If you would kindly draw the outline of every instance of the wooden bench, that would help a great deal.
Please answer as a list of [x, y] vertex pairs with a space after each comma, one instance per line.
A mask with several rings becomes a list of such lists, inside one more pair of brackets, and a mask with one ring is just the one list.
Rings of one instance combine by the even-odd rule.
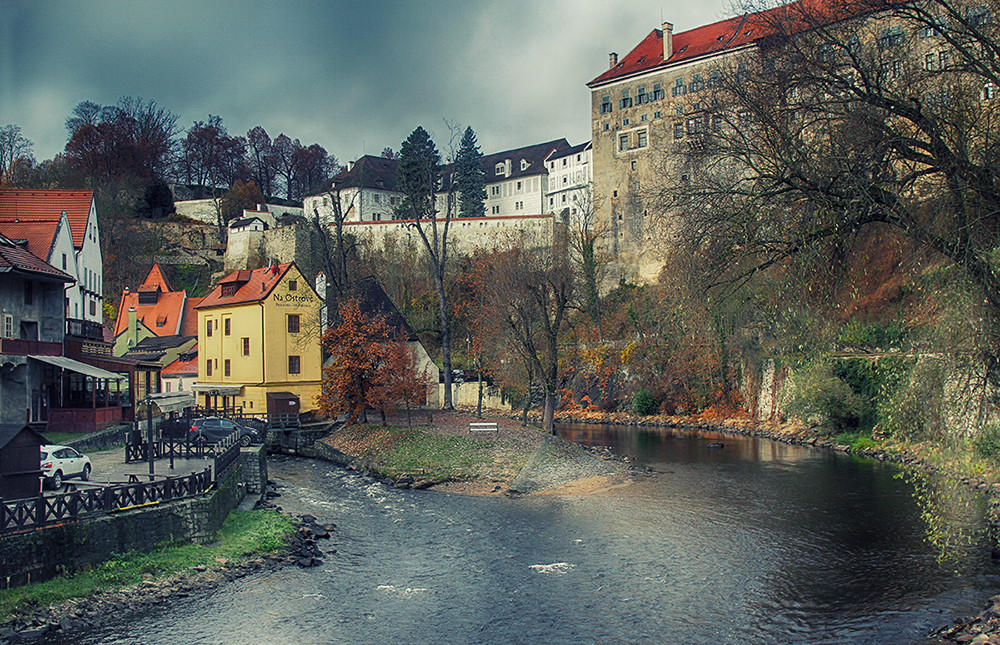
[[498, 433], [498, 424], [495, 422], [473, 422], [469, 423], [469, 432], [489, 432]]

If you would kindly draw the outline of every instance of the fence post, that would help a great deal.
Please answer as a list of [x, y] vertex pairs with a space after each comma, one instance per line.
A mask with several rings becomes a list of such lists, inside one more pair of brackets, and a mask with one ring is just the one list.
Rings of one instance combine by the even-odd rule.
[[43, 524], [45, 520], [45, 500], [44, 493], [40, 493], [37, 499], [37, 503], [35, 511], [35, 523], [39, 525]]

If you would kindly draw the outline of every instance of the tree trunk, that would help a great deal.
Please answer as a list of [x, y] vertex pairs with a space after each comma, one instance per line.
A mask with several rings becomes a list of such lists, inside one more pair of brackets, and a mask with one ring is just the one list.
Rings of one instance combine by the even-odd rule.
[[448, 304], [444, 284], [444, 266], [440, 264], [435, 267], [434, 277], [439, 303], [439, 314], [442, 349], [442, 366], [444, 374], [444, 399], [442, 405], [443, 409], [453, 409], [452, 394], [452, 381], [451, 342], [448, 313]]

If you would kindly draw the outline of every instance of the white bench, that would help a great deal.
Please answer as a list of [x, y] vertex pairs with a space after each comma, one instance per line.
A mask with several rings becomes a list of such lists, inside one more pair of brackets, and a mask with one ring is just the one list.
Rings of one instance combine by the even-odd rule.
[[489, 432], [498, 433], [498, 424], [495, 422], [473, 422], [469, 423], [469, 432]]

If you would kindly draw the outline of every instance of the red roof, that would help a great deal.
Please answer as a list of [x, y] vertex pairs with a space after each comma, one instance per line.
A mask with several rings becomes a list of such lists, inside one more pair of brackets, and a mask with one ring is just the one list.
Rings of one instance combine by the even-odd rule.
[[75, 278], [52, 266], [29, 251], [0, 234], [0, 273], [11, 271], [23, 272], [56, 279], [65, 282], [75, 282]]
[[144, 287], [154, 287], [159, 286], [161, 291], [166, 292], [173, 291], [169, 283], [163, 274], [158, 264], [154, 264], [149, 274], [140, 287], [140, 291]]
[[673, 34], [673, 53], [667, 61], [663, 61], [663, 32], [655, 28], [645, 39], [614, 66], [587, 84], [592, 87], [640, 73], [738, 49], [781, 31], [788, 33], [799, 32], [819, 23], [844, 19], [871, 9], [864, 2], [849, 4], [852, 0], [838, 0], [831, 2], [820, 0], [807, 3], [800, 0], [788, 4], [752, 14], [746, 14], [689, 30]]
[[[204, 300], [195, 308], [200, 309], [220, 306], [258, 302], [267, 298], [272, 290], [282, 279], [293, 263], [284, 263], [253, 270], [242, 270], [236, 271], [223, 278]], [[222, 297], [222, 288], [224, 284], [236, 283], [237, 289], [233, 295]]]
[[[170, 291], [168, 282], [157, 265], [154, 265], [146, 279], [136, 292], [123, 291], [118, 311], [114, 332], [116, 336], [128, 329], [130, 308], [135, 307], [137, 320], [143, 324], [157, 336], [181, 335], [186, 336], [197, 336], [197, 316], [192, 308], [202, 300], [187, 298], [185, 291]], [[139, 305], [139, 292], [156, 291], [159, 287], [160, 291], [155, 304]], [[178, 328], [178, 319], [182, 322]]]
[[[54, 232], [63, 211], [67, 214], [73, 238], [73, 243], [76, 248], [82, 247], [93, 198], [93, 190], [72, 190], [0, 189], [0, 224], [10, 237], [21, 239], [29, 239], [29, 246], [33, 246], [29, 236], [23, 233], [28, 228], [35, 228], [39, 230], [35, 235], [47, 236], [47, 242], [43, 242], [45, 250], [43, 257], [47, 257]], [[30, 225], [20, 227], [16, 233], [14, 229], [8, 229], [8, 224]], [[37, 248], [38, 242], [33, 245]], [[36, 250], [31, 251], [38, 255]]]
[[184, 354], [193, 354], [193, 358], [185, 362], [179, 358], [174, 361], [160, 371], [161, 376], [197, 376], [198, 372], [198, 359], [196, 350], [197, 344], [191, 349]]

